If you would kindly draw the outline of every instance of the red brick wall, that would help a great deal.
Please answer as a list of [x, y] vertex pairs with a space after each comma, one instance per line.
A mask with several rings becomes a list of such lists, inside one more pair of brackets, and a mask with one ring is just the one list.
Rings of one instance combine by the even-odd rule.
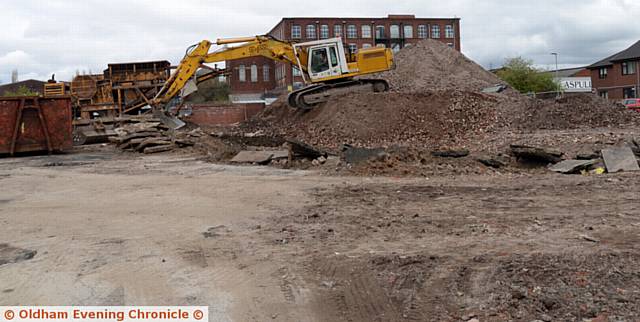
[[[276, 86], [274, 74], [275, 63], [273, 60], [263, 57], [250, 57], [226, 62], [226, 68], [230, 71], [229, 80], [231, 89], [233, 94], [250, 93], [258, 93], [273, 90]], [[251, 81], [251, 65], [256, 65], [258, 70], [256, 83]], [[239, 78], [239, 67], [244, 64], [245, 70], [245, 81], [241, 82]], [[264, 66], [268, 66], [269, 72], [269, 78], [265, 81], [263, 76]]]
[[264, 104], [243, 104], [221, 105], [215, 105], [199, 104], [191, 106], [192, 112], [190, 116], [185, 118], [185, 120], [199, 125], [227, 125], [245, 121], [246, 120], [257, 114], [264, 109]]
[[[603, 79], [599, 79], [599, 69], [594, 69], [590, 70], [591, 74], [593, 88], [599, 92], [607, 90], [609, 99], [614, 100], [619, 100], [623, 99], [623, 88], [628, 87], [637, 87], [639, 82], [638, 77], [639, 73], [638, 69], [640, 66], [640, 61], [636, 61], [636, 73], [631, 75], [622, 75], [622, 64], [619, 62], [607, 67], [607, 78]], [[638, 89], [636, 89], [636, 96], [638, 96]]]

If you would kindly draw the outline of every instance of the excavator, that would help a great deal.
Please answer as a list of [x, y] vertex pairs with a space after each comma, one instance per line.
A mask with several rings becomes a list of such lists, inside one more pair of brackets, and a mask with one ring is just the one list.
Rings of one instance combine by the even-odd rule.
[[251, 57], [262, 56], [279, 62], [290, 63], [301, 71], [306, 86], [288, 94], [288, 104], [292, 107], [302, 109], [310, 109], [329, 98], [332, 94], [351, 91], [364, 88], [376, 92], [381, 92], [389, 90], [389, 84], [384, 79], [368, 79], [361, 76], [391, 70], [394, 65], [393, 53], [390, 49], [377, 47], [361, 49], [356, 53], [346, 52], [341, 38], [333, 38], [301, 43], [283, 41], [269, 35], [227, 39], [219, 39], [214, 43], [221, 47], [211, 53], [212, 42], [205, 40], [188, 48], [186, 53], [178, 67], [152, 101], [152, 106], [163, 107], [182, 92], [192, 91], [196, 88], [194, 76], [199, 68], [208, 63], [217, 63]]

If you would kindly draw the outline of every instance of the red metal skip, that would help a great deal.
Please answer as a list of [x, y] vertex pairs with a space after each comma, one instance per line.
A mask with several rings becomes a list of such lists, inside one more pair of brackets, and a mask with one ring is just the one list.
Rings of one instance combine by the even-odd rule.
[[72, 129], [71, 101], [70, 97], [43, 98], [42, 97], [20, 97], [0, 98], [0, 155], [5, 154], [15, 155], [15, 153], [40, 151], [59, 152], [69, 149], [73, 146]]

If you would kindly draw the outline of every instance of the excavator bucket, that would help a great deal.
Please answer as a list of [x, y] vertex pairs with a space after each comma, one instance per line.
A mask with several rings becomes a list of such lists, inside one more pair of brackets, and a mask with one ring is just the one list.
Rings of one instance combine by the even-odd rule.
[[158, 108], [154, 108], [153, 113], [154, 117], [159, 119], [163, 124], [172, 129], [179, 129], [185, 126], [187, 124], [186, 123], [179, 119], [170, 115], [162, 109]]
[[186, 82], [184, 87], [181, 91], [181, 92], [180, 96], [184, 98], [193, 93], [197, 91], [198, 91], [198, 89], [196, 81], [194, 78], [191, 78], [190, 80]]

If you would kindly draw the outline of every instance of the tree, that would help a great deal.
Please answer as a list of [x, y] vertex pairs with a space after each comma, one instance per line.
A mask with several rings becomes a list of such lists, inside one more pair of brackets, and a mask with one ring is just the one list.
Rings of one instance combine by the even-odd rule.
[[24, 85], [22, 85], [13, 91], [5, 91], [3, 95], [3, 96], [7, 97], [26, 96], [37, 96], [40, 94], [37, 92], [35, 92], [30, 89]]
[[517, 90], [523, 93], [528, 93], [532, 92], [536, 93], [557, 91], [559, 88], [559, 84], [553, 79], [553, 74], [533, 67], [533, 61], [520, 57], [516, 57], [507, 59], [503, 68], [498, 73], [498, 77], [499, 77]]

